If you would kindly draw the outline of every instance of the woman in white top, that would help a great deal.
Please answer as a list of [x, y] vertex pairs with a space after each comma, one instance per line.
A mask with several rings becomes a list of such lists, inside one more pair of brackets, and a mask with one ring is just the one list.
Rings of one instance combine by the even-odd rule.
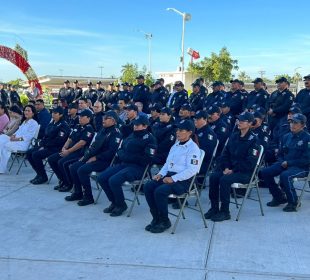
[[31, 105], [27, 105], [24, 109], [24, 116], [23, 121], [16, 133], [11, 136], [4, 135], [0, 135], [0, 174], [6, 172], [7, 166], [8, 161], [10, 157], [12, 151], [16, 151], [18, 150], [23, 151], [27, 151], [32, 139], [35, 135], [39, 127], [38, 123], [34, 119], [36, 112], [35, 108]]

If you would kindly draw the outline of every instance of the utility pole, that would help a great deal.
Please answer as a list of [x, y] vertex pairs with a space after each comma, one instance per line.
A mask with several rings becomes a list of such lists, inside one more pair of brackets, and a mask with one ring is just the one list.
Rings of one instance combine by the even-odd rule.
[[151, 41], [153, 37], [152, 33], [147, 33], [142, 30], [138, 29], [137, 31], [145, 35], [145, 38], [148, 42], [148, 72], [150, 75], [151, 71]]
[[105, 66], [100, 66], [97, 68], [100, 68], [100, 78], [102, 78], [102, 70], [104, 67]]
[[263, 77], [266, 72], [267, 71], [261, 70], [257, 72], [260, 74], [261, 78], [263, 78]]

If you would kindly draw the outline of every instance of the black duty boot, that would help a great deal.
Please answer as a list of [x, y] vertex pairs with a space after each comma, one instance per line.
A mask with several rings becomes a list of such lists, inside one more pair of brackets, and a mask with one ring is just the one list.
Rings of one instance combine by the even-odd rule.
[[120, 216], [124, 213], [123, 212], [127, 210], [127, 208], [128, 208], [126, 203], [124, 202], [125, 203], [121, 206], [115, 206], [110, 215], [112, 217]]
[[58, 185], [54, 186], [54, 190], [58, 190], [63, 187], [64, 183], [63, 182], [59, 180]]
[[45, 184], [47, 181], [48, 183], [48, 178], [46, 177], [40, 177], [42, 176], [39, 177], [36, 179], [32, 181], [33, 186], [34, 185]]
[[70, 190], [74, 187], [71, 185], [64, 185], [57, 190], [60, 192], [67, 192], [72, 191]]
[[102, 211], [105, 213], [112, 213], [112, 212], [115, 207], [115, 206], [112, 202], [109, 207], [106, 208]]
[[221, 210], [222, 211], [220, 211], [216, 214], [213, 216], [212, 216], [211, 220], [214, 222], [220, 222], [226, 220], [230, 220], [231, 218], [230, 212], [228, 211], [227, 213], [225, 210], [225, 212]]
[[83, 196], [82, 193], [73, 193], [69, 196], [66, 196], [65, 199], [67, 201], [72, 201], [81, 200]]
[[210, 219], [214, 216], [219, 212], [219, 209], [217, 208], [213, 208], [211, 207], [204, 215], [205, 219]]
[[77, 205], [78, 204], [80, 206], [86, 206], [90, 204], [93, 204], [94, 202], [94, 201], [93, 197], [87, 197], [83, 196], [82, 200], [78, 201]]
[[280, 197], [282, 198], [273, 198], [272, 201], [268, 202], [266, 205], [270, 207], [276, 207], [282, 204], [283, 204], [287, 203], [287, 199], [284, 197]]
[[283, 208], [284, 213], [285, 212], [296, 212], [297, 210], [297, 204], [289, 203]]
[[150, 232], [155, 233], [161, 233], [170, 228], [171, 227], [171, 223], [168, 217], [159, 217], [158, 223], [154, 225], [154, 226], [150, 228]]
[[36, 176], [28, 182], [32, 183], [40, 177], [39, 175], [36, 175]]
[[151, 214], [153, 218], [150, 224], [148, 224], [145, 228], [146, 231], [150, 231], [151, 229], [152, 228], [157, 224], [159, 220], [157, 211], [155, 210], [150, 210]]

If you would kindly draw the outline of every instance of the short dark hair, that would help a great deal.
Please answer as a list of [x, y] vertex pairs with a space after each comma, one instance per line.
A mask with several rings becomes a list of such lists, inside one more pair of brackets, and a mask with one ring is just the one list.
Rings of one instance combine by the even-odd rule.
[[88, 99], [83, 97], [84, 98], [80, 98], [79, 101], [85, 101], [83, 102], [88, 103]]
[[34, 102], [36, 103], [39, 103], [44, 104], [44, 100], [42, 99], [38, 99]]

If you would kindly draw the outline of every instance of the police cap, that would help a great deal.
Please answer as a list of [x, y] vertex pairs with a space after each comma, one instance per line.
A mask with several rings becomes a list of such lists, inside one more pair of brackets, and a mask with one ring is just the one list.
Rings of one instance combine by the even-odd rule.
[[102, 84], [102, 82], [101, 81], [97, 81], [96, 85], [97, 84]]
[[192, 108], [190, 104], [186, 103], [184, 104], [179, 108], [182, 110], [192, 111]]
[[258, 112], [262, 114], [262, 115], [266, 115], [267, 112], [265, 108], [258, 106], [255, 107], [255, 109], [253, 104], [252, 108], [254, 112]]
[[158, 114], [161, 110], [161, 105], [157, 103], [156, 103], [154, 104], [150, 107], [151, 112], [152, 111], [156, 111]]
[[283, 77], [281, 77], [274, 82], [276, 83], [280, 83], [284, 82], [288, 83], [288, 82], [287, 78]]
[[183, 82], [181, 81], [176, 81], [174, 84], [174, 86], [184, 86]]
[[264, 117], [260, 112], [256, 111], [252, 113], [254, 118], [258, 118], [263, 120], [264, 118]]
[[252, 122], [254, 121], [254, 117], [252, 113], [248, 112], [243, 112], [238, 116], [238, 120], [241, 121]]
[[112, 82], [108, 84], [111, 86], [114, 86], [114, 83]]
[[236, 83], [243, 84], [241, 83], [243, 82], [238, 79], [237, 79], [230, 80], [230, 83]]
[[155, 85], [161, 85], [161, 81], [160, 80], [156, 80], [154, 84]]
[[64, 109], [62, 107], [58, 106], [58, 107], [52, 109], [52, 113], [57, 113], [61, 115], [65, 114], [64, 113]]
[[144, 79], [144, 76], [142, 75], [140, 75], [135, 78], [137, 79]]
[[72, 83], [77, 84], [79, 83], [78, 80], [76, 80]]
[[200, 84], [196, 81], [190, 85], [193, 87], [200, 87]]
[[66, 84], [71, 82], [69, 80], [65, 80], [64, 83]]
[[156, 80], [162, 82], [164, 83], [164, 79], [163, 78], [159, 78], [159, 79]]
[[179, 124], [177, 126], [178, 129], [181, 130], [185, 130], [194, 132], [195, 130], [195, 126], [192, 120], [181, 120]]
[[128, 82], [124, 82], [123, 84], [122, 82], [122, 86], [129, 86], [129, 83]]
[[230, 107], [230, 102], [228, 101], [224, 101], [220, 103], [219, 106], [221, 108], [222, 108]]
[[68, 109], [78, 109], [78, 104], [74, 102], [72, 104], [71, 102], [68, 106]]
[[90, 118], [91, 118], [93, 114], [92, 113], [89, 109], [84, 109], [84, 110], [80, 112], [79, 116], [81, 117], [85, 117], [83, 116]]
[[134, 125], [149, 125], [149, 121], [147, 116], [141, 115], [142, 116], [138, 116], [133, 122]]
[[251, 82], [254, 83], [259, 83], [259, 82], [263, 83], [264, 82], [262, 78], [257, 78]]
[[219, 86], [222, 84], [218, 81], [214, 81], [211, 85], [213, 87]]
[[116, 121], [114, 122], [118, 122], [119, 118], [116, 112], [112, 110], [107, 111], [104, 115], [104, 118], [112, 118]]
[[194, 116], [195, 119], [201, 119], [199, 118], [207, 119], [208, 117], [208, 115], [206, 111], [204, 111], [200, 110], [196, 112]]
[[289, 113], [295, 114], [300, 113], [302, 113], [301, 109], [297, 106], [293, 106], [289, 109]]
[[90, 82], [86, 85], [88, 86], [92, 86], [93, 85], [92, 82]]
[[162, 108], [160, 112], [162, 113], [166, 113], [168, 115], [172, 115], [172, 112], [170, 108], [166, 107], [164, 108]]
[[305, 82], [305, 80], [310, 80], [310, 74], [308, 75], [307, 75], [303, 77]]
[[306, 124], [307, 120], [306, 116], [300, 113], [295, 114], [293, 115], [291, 120], [293, 123], [297, 123]]
[[207, 111], [208, 115], [211, 115], [215, 113], [220, 113], [221, 111], [219, 107], [215, 105], [211, 106], [210, 106]]
[[125, 109], [126, 110], [133, 110], [137, 112], [138, 112], [138, 107], [137, 106], [133, 104], [130, 104], [126, 106]]

